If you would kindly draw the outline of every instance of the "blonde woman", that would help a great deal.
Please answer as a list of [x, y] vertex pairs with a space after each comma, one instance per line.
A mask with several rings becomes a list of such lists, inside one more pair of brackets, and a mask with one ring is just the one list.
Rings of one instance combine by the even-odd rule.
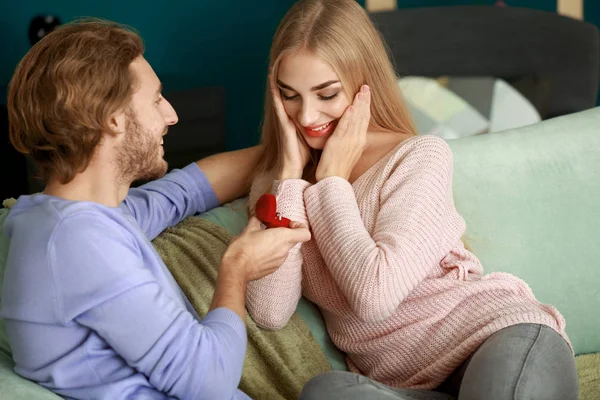
[[311, 241], [293, 247], [284, 263], [276, 272], [248, 284], [247, 307], [255, 322], [266, 329], [278, 329], [286, 325], [302, 294], [320, 307], [333, 342], [346, 354], [351, 373], [335, 372], [315, 377], [304, 390], [303, 399], [365, 398], [424, 399], [436, 398], [483, 399], [578, 399], [577, 378], [573, 354], [565, 330], [565, 321], [555, 308], [538, 302], [524, 281], [508, 274], [497, 273], [484, 276], [480, 262], [461, 242], [466, 224], [454, 207], [452, 192], [453, 155], [444, 140], [431, 136], [416, 136], [382, 40], [364, 10], [354, 0], [305, 0], [297, 2], [283, 19], [275, 35], [270, 54], [270, 70], [262, 138], [265, 148], [261, 166], [254, 182], [249, 202], [251, 211], [259, 196], [266, 192], [275, 194], [280, 215], [309, 225], [313, 234]]

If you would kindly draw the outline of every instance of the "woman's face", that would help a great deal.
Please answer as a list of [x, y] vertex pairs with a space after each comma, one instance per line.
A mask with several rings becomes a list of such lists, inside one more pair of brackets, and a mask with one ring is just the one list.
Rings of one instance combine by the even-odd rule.
[[309, 146], [314, 149], [322, 149], [335, 128], [339, 119], [350, 104], [349, 100], [344, 91], [337, 75], [331, 67], [317, 56], [309, 52], [301, 52], [285, 56], [280, 62], [277, 79], [277, 83], [286, 113], [295, 124], [304, 137]]

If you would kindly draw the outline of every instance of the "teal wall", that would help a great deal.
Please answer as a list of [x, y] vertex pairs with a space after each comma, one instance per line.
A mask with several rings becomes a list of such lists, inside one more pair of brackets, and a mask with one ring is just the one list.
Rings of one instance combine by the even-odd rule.
[[270, 41], [278, 23], [294, 1], [290, 0], [167, 0], [151, 6], [149, 1], [135, 0], [120, 1], [28, 0], [20, 1], [0, 0], [0, 90], [3, 97], [15, 66], [29, 48], [28, 35], [28, 25], [31, 18], [39, 13], [56, 15], [64, 22], [80, 16], [92, 16], [106, 18], [133, 26], [141, 33], [146, 45], [146, 57], [162, 80], [166, 90], [174, 90], [191, 87], [216, 85], [225, 87], [227, 107], [227, 146], [232, 149], [252, 145], [258, 141]]
[[[268, 53], [271, 39], [278, 23], [295, 0], [172, 0], [150, 6], [148, 1], [136, 0], [121, 1], [59, 0], [50, 2], [46, 0], [28, 0], [18, 1], [0, 0], [0, 95], [5, 96], [5, 88], [17, 63], [29, 48], [27, 33], [29, 20], [38, 13], [58, 15], [64, 22], [79, 16], [93, 16], [106, 18], [131, 25], [139, 30], [145, 41], [147, 49], [146, 56], [163, 82], [166, 90], [213, 85], [224, 86], [226, 90], [227, 134], [227, 147], [231, 149], [245, 147], [256, 143], [259, 135]], [[399, 7], [493, 4], [496, 0], [398, 0]], [[534, 8], [549, 11], [556, 11], [556, 0], [505, 0], [509, 5]], [[585, 0], [585, 18], [591, 22], [600, 24], [600, 2], [596, 0]], [[356, 0], [364, 6], [366, 0]]]

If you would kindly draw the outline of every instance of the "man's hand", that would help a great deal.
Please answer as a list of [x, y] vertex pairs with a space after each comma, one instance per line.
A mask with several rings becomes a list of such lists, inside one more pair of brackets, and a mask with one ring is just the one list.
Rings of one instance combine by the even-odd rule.
[[290, 249], [297, 244], [309, 241], [311, 237], [309, 230], [304, 224], [292, 221], [289, 228], [261, 229], [260, 222], [256, 217], [252, 217], [244, 231], [231, 242], [222, 259], [214, 297], [211, 308], [225, 307], [233, 310], [245, 321], [245, 290], [247, 281], [259, 279], [273, 272], [282, 265], [286, 258]]
[[286, 258], [290, 249], [298, 243], [309, 241], [312, 236], [305, 225], [294, 221], [290, 222], [290, 228], [277, 228], [262, 230], [259, 221], [256, 217], [252, 217], [248, 225], [241, 235], [234, 239], [229, 246], [223, 258], [222, 264], [227, 265], [231, 264], [243, 269], [247, 281], [259, 279], [273, 272], [282, 265]]

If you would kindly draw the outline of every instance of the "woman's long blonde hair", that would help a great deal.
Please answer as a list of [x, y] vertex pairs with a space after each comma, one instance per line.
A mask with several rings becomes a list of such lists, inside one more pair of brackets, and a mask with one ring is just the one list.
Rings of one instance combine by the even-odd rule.
[[[383, 40], [364, 9], [354, 0], [300, 0], [290, 9], [281, 22], [274, 36], [270, 52], [269, 68], [276, 77], [280, 61], [285, 55], [301, 51], [308, 51], [318, 56], [330, 65], [336, 73], [349, 99], [353, 99], [363, 83], [369, 85], [372, 94], [370, 130], [415, 135], [415, 129], [406, 106], [401, 95], [395, 72]], [[280, 168], [280, 156], [283, 151], [281, 126], [273, 106], [273, 98], [267, 81], [265, 96], [265, 106], [262, 133], [263, 154], [257, 170], [257, 175], [265, 174]], [[305, 176], [314, 174], [319, 155], [319, 151], [311, 150], [311, 159], [305, 170]], [[305, 139], [299, 134], [300, 141]]]

